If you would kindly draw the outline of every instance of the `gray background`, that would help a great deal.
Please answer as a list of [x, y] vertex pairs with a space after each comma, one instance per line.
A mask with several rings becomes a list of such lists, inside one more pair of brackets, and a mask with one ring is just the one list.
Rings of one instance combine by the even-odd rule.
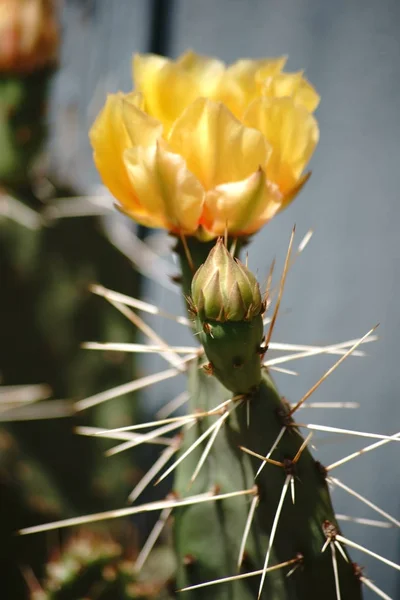
[[[313, 396], [314, 401], [358, 401], [360, 410], [302, 411], [301, 420], [381, 433], [393, 433], [400, 428], [398, 351], [400, 279], [399, 105], [400, 83], [400, 2], [396, 0], [175, 0], [172, 10], [170, 55], [175, 56], [189, 48], [230, 62], [242, 57], [289, 55], [288, 69], [306, 68], [306, 74], [323, 98], [317, 114], [321, 130], [321, 141], [312, 162], [313, 175], [305, 190], [290, 208], [256, 236], [249, 253], [250, 266], [265, 278], [271, 258], [276, 255], [281, 268], [293, 223], [297, 224], [298, 242], [310, 227], [316, 231], [313, 240], [290, 274], [274, 340], [298, 343], [332, 343], [360, 336], [380, 320], [379, 341], [366, 347], [368, 358], [350, 358]], [[65, 27], [62, 66], [54, 91], [53, 119], [56, 126], [52, 146], [53, 163], [88, 190], [98, 183], [87, 138], [88, 129], [107, 92], [130, 89], [131, 53], [148, 51], [151, 3], [146, 0], [100, 0], [88, 3], [65, 3], [63, 17]], [[390, 513], [399, 516], [399, 450], [394, 443], [336, 470], [335, 475]], [[335, 360], [333, 356], [307, 359], [287, 365], [299, 370], [299, 377], [276, 376], [282, 393], [295, 402]], [[346, 536], [398, 562], [399, 548], [397, 531], [345, 524]], [[327, 464], [369, 443], [340, 436], [316, 436], [318, 458]], [[366, 566], [366, 574], [395, 599], [399, 591], [398, 572], [354, 551], [353, 559]], [[333, 495], [338, 512], [360, 517], [379, 518], [370, 510], [338, 489]], [[177, 295], [150, 282], [144, 295], [169, 310], [182, 312]], [[146, 393], [147, 406], [159, 405], [178, 392], [183, 381], [172, 380]], [[189, 341], [184, 331], [159, 320], [152, 322], [163, 336], [173, 343]], [[143, 363], [143, 371], [152, 372], [166, 364], [153, 359]], [[166, 247], [159, 236], [153, 238], [159, 250]], [[376, 597], [366, 591], [366, 598]]]

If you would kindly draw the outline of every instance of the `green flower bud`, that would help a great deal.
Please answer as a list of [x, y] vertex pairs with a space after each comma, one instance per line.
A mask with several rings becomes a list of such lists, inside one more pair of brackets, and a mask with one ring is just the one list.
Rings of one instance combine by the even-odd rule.
[[254, 276], [239, 260], [232, 257], [225, 246], [222, 239], [219, 239], [207, 258], [206, 262], [200, 267], [194, 276], [192, 283], [192, 305], [201, 320], [212, 320], [221, 322], [232, 321], [249, 321], [264, 312], [265, 308], [262, 299], [258, 282]]
[[256, 278], [245, 266], [231, 256], [220, 238], [205, 261], [196, 273], [192, 282], [192, 296], [190, 300], [190, 307], [195, 316], [196, 330], [210, 363], [206, 366], [207, 372], [215, 376], [223, 385], [236, 394], [249, 393], [258, 387], [261, 381], [261, 364], [263, 332], [263, 314], [265, 307]]

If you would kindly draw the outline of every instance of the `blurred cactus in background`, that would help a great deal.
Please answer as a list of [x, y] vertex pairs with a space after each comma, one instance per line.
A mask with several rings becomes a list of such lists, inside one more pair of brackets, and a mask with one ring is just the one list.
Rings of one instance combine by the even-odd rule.
[[169, 555], [159, 549], [138, 578], [133, 563], [134, 556], [125, 556], [123, 546], [110, 536], [100, 532], [82, 532], [70, 538], [66, 545], [53, 556], [46, 566], [46, 577], [41, 585], [29, 570], [25, 570], [25, 576], [30, 588], [31, 600], [57, 600], [95, 597], [98, 600], [149, 600], [153, 599], [166, 600], [171, 599], [165, 587], [173, 567]]
[[[132, 340], [135, 335], [121, 327], [121, 317], [105, 307], [87, 289], [95, 279], [130, 294], [138, 294], [139, 277], [131, 268], [131, 262], [109, 243], [101, 218], [90, 216], [80, 219], [53, 219], [50, 211], [57, 212], [57, 200], [82, 195], [72, 181], [60, 180], [49, 168], [47, 141], [48, 135], [48, 109], [53, 76], [58, 66], [60, 43], [58, 4], [55, 0], [0, 0], [0, 307], [0, 375], [1, 467], [0, 471], [1, 505], [0, 529], [2, 537], [0, 556], [1, 592], [7, 598], [23, 598], [27, 592], [17, 564], [30, 564], [39, 574], [50, 548], [38, 542], [22, 549], [12, 536], [16, 525], [62, 514], [121, 503], [138, 475], [130, 460], [122, 456], [111, 467], [103, 460], [104, 442], [97, 440], [91, 444], [74, 434], [75, 419], [72, 400], [132, 376], [134, 362], [128, 357], [119, 358], [95, 356], [80, 349], [81, 342], [89, 338], [104, 339], [118, 335], [120, 339]], [[111, 415], [101, 410], [93, 413], [93, 424], [132, 422], [134, 414], [132, 399], [122, 399]], [[42, 389], [25, 402], [27, 390], [40, 383]]]
[[1, 151], [0, 166], [0, 183], [3, 187], [8, 184], [18, 187], [28, 185], [33, 164], [43, 146], [46, 134], [47, 107], [50, 81], [58, 60], [60, 35], [55, 1], [51, 0], [1, 0], [0, 7], [0, 144]]
[[3, 73], [30, 73], [57, 61], [59, 50], [59, 27], [56, 9], [57, 3], [53, 0], [2, 0], [0, 7], [0, 68]]

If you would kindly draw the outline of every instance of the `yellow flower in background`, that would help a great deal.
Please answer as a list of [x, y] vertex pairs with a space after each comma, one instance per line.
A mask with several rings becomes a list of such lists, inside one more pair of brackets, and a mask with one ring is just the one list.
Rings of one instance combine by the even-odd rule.
[[58, 55], [59, 43], [59, 27], [57, 19], [57, 0], [0, 0], [0, 72], [22, 72], [26, 73], [44, 66], [55, 61]]
[[140, 223], [148, 226], [165, 228], [175, 233], [209, 239], [223, 234], [226, 228], [231, 235], [248, 235], [254, 233], [291, 202], [310, 175], [303, 172], [319, 139], [318, 124], [312, 113], [318, 105], [319, 96], [301, 73], [282, 73], [286, 59], [241, 60], [228, 67], [220, 61], [187, 52], [175, 61], [153, 55], [137, 55], [134, 59], [135, 92], [111, 95], [90, 131], [95, 162], [104, 183], [117, 200], [122, 210]]

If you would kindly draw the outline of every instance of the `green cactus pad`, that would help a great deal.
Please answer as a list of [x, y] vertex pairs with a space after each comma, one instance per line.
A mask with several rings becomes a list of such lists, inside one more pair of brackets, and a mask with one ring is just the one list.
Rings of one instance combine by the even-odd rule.
[[[267, 369], [261, 365], [261, 355], [267, 350], [261, 346], [263, 338], [262, 304], [251, 319], [246, 319], [244, 310], [238, 302], [237, 319], [228, 320], [225, 308], [231, 301], [232, 279], [225, 264], [239, 264], [223, 252], [221, 260], [223, 267], [215, 266], [215, 258], [223, 247], [220, 241], [208, 260], [201, 259], [204, 265], [195, 276], [189, 310], [195, 314], [195, 334], [202, 344], [210, 363], [207, 368], [208, 375], [201, 369], [202, 359], [192, 366], [189, 381], [189, 412], [210, 411], [230, 397], [247, 394], [243, 400], [233, 399], [236, 403], [214, 441], [199, 476], [189, 491], [188, 485], [208, 440], [197, 447], [177, 469], [174, 489], [179, 496], [204, 493], [216, 486], [223, 492], [246, 490], [257, 484], [258, 503], [246, 542], [244, 559], [239, 569], [237, 560], [239, 548], [247, 521], [251, 496], [214, 504], [193, 505], [175, 513], [175, 537], [179, 563], [178, 574], [178, 587], [189, 586], [263, 569], [265, 558], [269, 551], [269, 566], [300, 560], [293, 574], [287, 577], [290, 568], [286, 566], [266, 575], [260, 594], [260, 575], [185, 591], [186, 600], [251, 600], [337, 600], [337, 585], [330, 546], [325, 524], [339, 532], [323, 468], [312, 456], [292, 418]], [[362, 589], [352, 563], [337, 553], [337, 570], [342, 600], [362, 600]], [[185, 433], [183, 451], [196, 441], [215, 414], [198, 422]], [[265, 458], [277, 441], [272, 457], [276, 464], [267, 464], [258, 475], [261, 460], [246, 453], [245, 448]], [[184, 291], [190, 287], [190, 274], [181, 254]], [[197, 266], [200, 255], [197, 241], [193, 243]], [[241, 294], [241, 301], [251, 303], [249, 296]], [[291, 499], [294, 481], [295, 502]]]
[[203, 322], [197, 317], [196, 324], [200, 339], [210, 363], [210, 373], [216, 376], [223, 385], [230, 390], [240, 394], [252, 392], [261, 382], [261, 360], [260, 349], [263, 337], [263, 323], [262, 316], [260, 315], [249, 321], [229, 321], [223, 322], [207, 321]]

